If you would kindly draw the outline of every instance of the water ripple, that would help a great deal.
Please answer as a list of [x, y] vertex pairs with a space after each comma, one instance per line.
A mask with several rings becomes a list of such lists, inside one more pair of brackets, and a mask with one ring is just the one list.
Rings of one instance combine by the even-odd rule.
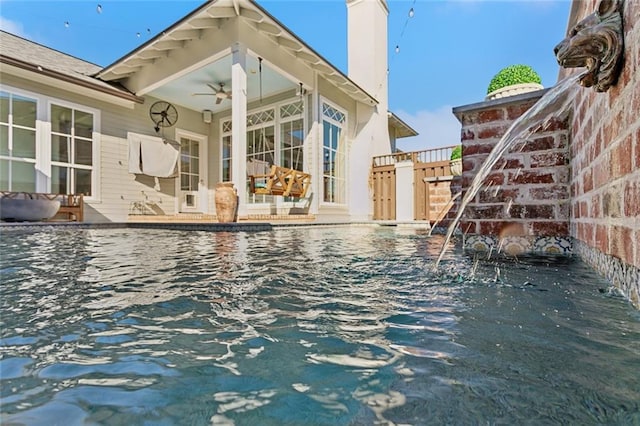
[[[118, 229], [6, 233], [0, 241], [0, 355], [2, 419], [9, 423], [46, 424], [61, 418], [68, 424], [186, 424], [300, 424], [314, 418], [317, 424], [440, 423], [453, 420], [457, 423], [581, 423], [638, 420], [640, 386], [636, 365], [640, 357], [640, 324], [623, 300], [601, 295], [602, 284], [577, 263], [555, 268], [537, 264], [495, 265], [488, 261], [478, 263], [457, 251], [448, 251], [436, 273], [431, 268], [444, 239], [416, 230], [341, 227], [285, 229], [259, 233], [221, 233]], [[495, 267], [502, 267], [501, 281], [495, 281]]]

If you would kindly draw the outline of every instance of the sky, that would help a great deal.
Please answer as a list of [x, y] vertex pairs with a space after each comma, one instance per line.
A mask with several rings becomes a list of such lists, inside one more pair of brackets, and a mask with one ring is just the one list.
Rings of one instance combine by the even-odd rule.
[[[543, 86], [550, 87], [556, 83], [559, 69], [552, 49], [565, 36], [571, 0], [388, 0], [389, 109], [419, 132], [419, 136], [398, 140], [398, 148], [411, 151], [454, 145], [460, 143], [460, 124], [452, 113], [452, 108], [483, 101], [490, 81], [502, 68], [514, 64], [531, 65], [541, 77]], [[204, 1], [178, 0], [144, 0], [132, 1], [90, 0], [60, 1], [0, 0], [0, 29], [99, 65], [108, 66], [200, 6]], [[347, 74], [347, 13], [345, 0], [258, 0], [258, 3], [334, 65]]]

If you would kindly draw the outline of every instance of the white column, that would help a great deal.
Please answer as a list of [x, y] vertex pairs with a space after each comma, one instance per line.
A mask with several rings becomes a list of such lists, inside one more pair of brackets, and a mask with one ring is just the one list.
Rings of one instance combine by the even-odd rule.
[[388, 60], [387, 56], [388, 40], [387, 32], [388, 22], [388, 12], [387, 0], [346, 0], [347, 7], [348, 63], [348, 76], [376, 99], [378, 103], [368, 120], [371, 124], [371, 135], [364, 135], [370, 156], [384, 155], [391, 152], [388, 130]]
[[246, 47], [239, 43], [235, 43], [232, 48], [231, 92], [232, 96], [231, 102], [232, 108], [232, 151], [231, 178], [237, 191], [239, 199], [238, 212], [238, 216], [242, 217], [247, 215], [246, 197], [246, 136], [247, 128], [246, 124], [247, 106], [247, 87], [246, 64]]
[[[311, 143], [308, 144], [310, 155], [305, 158], [305, 162], [309, 161], [309, 171], [312, 175], [311, 186], [313, 190], [312, 201], [310, 208], [310, 213], [317, 214], [319, 210], [321, 199], [324, 196], [322, 192], [323, 172], [323, 146], [321, 130], [322, 122], [319, 92], [318, 73], [314, 70], [313, 77], [313, 86], [311, 96], [311, 101], [309, 106], [311, 109], [311, 125], [309, 133], [311, 138]], [[313, 153], [310, 149], [314, 149]]]
[[414, 221], [414, 183], [413, 179], [414, 175], [413, 170], [414, 166], [412, 161], [404, 161], [395, 164], [396, 174], [396, 221]]

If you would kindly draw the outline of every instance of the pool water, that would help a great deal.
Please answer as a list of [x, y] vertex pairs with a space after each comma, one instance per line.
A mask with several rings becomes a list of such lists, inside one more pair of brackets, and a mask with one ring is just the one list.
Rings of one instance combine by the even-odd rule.
[[1, 423], [37, 425], [189, 425], [532, 424], [640, 424], [640, 314], [603, 280], [576, 258], [532, 258], [506, 261], [479, 259], [452, 246], [436, 271], [431, 268], [444, 239], [412, 228], [348, 226], [279, 228], [265, 232], [213, 232], [127, 229], [64, 229], [2, 230], [0, 241], [0, 329]]

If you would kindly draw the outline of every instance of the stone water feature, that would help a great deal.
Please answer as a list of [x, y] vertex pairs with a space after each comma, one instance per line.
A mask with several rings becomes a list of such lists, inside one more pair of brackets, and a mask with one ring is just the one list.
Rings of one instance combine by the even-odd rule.
[[463, 172], [461, 183], [465, 195], [456, 207], [466, 249], [498, 251], [513, 255], [529, 252], [577, 254], [624, 293], [635, 306], [640, 308], [640, 73], [635, 71], [640, 68], [640, 2], [613, 0], [574, 0], [571, 7], [567, 36], [554, 48], [561, 68], [558, 84], [550, 89], [454, 108], [453, 112], [462, 124]]

